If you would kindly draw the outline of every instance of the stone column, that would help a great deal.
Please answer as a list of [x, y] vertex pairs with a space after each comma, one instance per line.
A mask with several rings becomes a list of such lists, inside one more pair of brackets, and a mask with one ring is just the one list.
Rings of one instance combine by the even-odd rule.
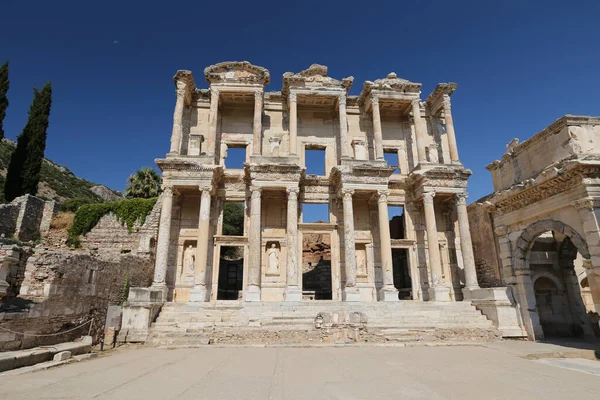
[[287, 188], [288, 199], [287, 204], [287, 261], [286, 265], [287, 269], [287, 282], [285, 296], [285, 301], [302, 301], [302, 293], [299, 287], [298, 276], [298, 265], [299, 265], [297, 253], [298, 241], [298, 198], [299, 188]]
[[168, 260], [168, 255], [170, 243], [170, 235], [172, 214], [173, 198], [173, 190], [172, 186], [164, 186], [161, 198], [162, 201], [158, 237], [156, 248], [156, 255], [154, 275], [152, 286], [155, 287], [166, 287], [166, 275]]
[[261, 255], [262, 251], [261, 232], [261, 194], [262, 188], [254, 186], [250, 188], [251, 192], [250, 215], [250, 230], [248, 239], [249, 249], [249, 270], [248, 282], [245, 294], [245, 301], [260, 301], [261, 297], [260, 289], [261, 273]]
[[376, 96], [372, 96], [371, 102], [372, 104], [372, 112], [373, 124], [375, 148], [375, 158], [378, 160], [384, 160], [383, 144], [382, 133], [381, 120], [379, 106], [379, 98]]
[[183, 117], [183, 113], [185, 104], [185, 91], [186, 86], [184, 82], [177, 81], [177, 87], [176, 91], [177, 97], [176, 104], [174, 112], [173, 121], [173, 128], [172, 132], [170, 150], [169, 154], [180, 154], [181, 149]]
[[209, 114], [209, 120], [207, 143], [207, 149], [206, 153], [208, 154], [217, 155], [216, 143], [217, 129], [218, 118], [219, 96], [220, 94], [218, 89], [211, 89], [210, 107]]
[[356, 253], [353, 208], [352, 196], [355, 190], [350, 189], [342, 189], [343, 201], [344, 236], [345, 247], [345, 286], [343, 290], [342, 297], [344, 301], [360, 301], [360, 293], [356, 285]]
[[289, 107], [289, 154], [294, 156], [297, 155], [297, 97], [296, 93], [290, 93], [288, 101]]
[[208, 249], [210, 225], [210, 218], [211, 200], [210, 189], [200, 187], [201, 195], [197, 240], [195, 268], [194, 286], [190, 293], [190, 301], [207, 301], [206, 275], [208, 260]]
[[590, 291], [594, 304], [595, 311], [600, 313], [600, 200], [592, 198], [586, 198], [573, 203], [579, 212], [583, 228], [585, 241], [588, 246], [590, 261], [585, 263]]
[[420, 100], [415, 98], [412, 102], [413, 117], [415, 129], [417, 150], [418, 160], [419, 163], [427, 161], [426, 157], [425, 140], [425, 136], [426, 132], [421, 119], [420, 108]]
[[453, 123], [453, 119], [451, 113], [451, 107], [450, 98], [448, 95], [444, 95], [443, 102], [443, 108], [445, 121], [446, 131], [449, 146], [450, 158], [452, 162], [459, 162], [458, 152], [455, 134]]
[[254, 92], [255, 101], [254, 110], [253, 133], [253, 155], [257, 156], [261, 154], [262, 136], [262, 120], [263, 98], [263, 94], [261, 90]]
[[515, 283], [516, 294], [521, 312], [523, 324], [530, 340], [544, 340], [544, 335], [537, 309], [534, 289], [531, 277], [531, 271], [528, 269], [515, 269], [514, 272], [516, 285]]
[[398, 290], [394, 287], [393, 276], [393, 266], [391, 240], [389, 225], [388, 205], [387, 198], [389, 194], [389, 191], [378, 191], [378, 212], [379, 222], [380, 244], [383, 282], [383, 286], [379, 292], [379, 301], [398, 301]]
[[346, 95], [347, 94], [343, 93], [338, 96], [339, 110], [340, 138], [341, 154], [341, 158], [346, 159], [351, 158], [349, 141], [348, 134], [347, 114], [346, 109]]
[[473, 250], [469, 226], [466, 202], [467, 194], [461, 193], [456, 195], [456, 207], [459, 230], [465, 280], [465, 287], [463, 290], [463, 295], [464, 299], [468, 300], [472, 297], [470, 291], [480, 289], [478, 284], [475, 263]]
[[433, 301], [450, 301], [450, 290], [444, 279], [442, 272], [441, 259], [439, 249], [438, 235], [434, 205], [434, 200], [435, 192], [428, 192], [423, 194], [424, 212], [426, 225], [428, 245], [429, 263], [432, 278], [430, 283], [429, 294], [429, 298]]

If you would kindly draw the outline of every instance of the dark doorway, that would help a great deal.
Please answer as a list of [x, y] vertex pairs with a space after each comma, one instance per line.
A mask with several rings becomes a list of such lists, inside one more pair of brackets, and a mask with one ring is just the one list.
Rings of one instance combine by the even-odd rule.
[[240, 246], [222, 246], [220, 252], [218, 285], [217, 300], [238, 300], [241, 295], [243, 287], [243, 260], [244, 248]]
[[302, 279], [303, 295], [303, 299], [310, 300], [332, 300], [331, 257], [331, 243], [329, 234], [305, 233], [303, 237], [302, 269], [303, 273]]
[[399, 299], [403, 300], [412, 299], [412, 285], [409, 268], [408, 257], [408, 249], [396, 249], [392, 249], [393, 275], [394, 286], [399, 292]]

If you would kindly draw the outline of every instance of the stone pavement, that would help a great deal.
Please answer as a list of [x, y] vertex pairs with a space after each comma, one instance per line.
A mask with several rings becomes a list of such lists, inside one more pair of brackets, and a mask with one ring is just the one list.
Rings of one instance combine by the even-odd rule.
[[[15, 376], [0, 374], [0, 398], [13, 400], [28, 399], [212, 399], [383, 399], [393, 398], [414, 399], [542, 399], [597, 398], [600, 376], [577, 370], [579, 361], [588, 363], [581, 368], [594, 370], [596, 361], [569, 359], [557, 360], [569, 363], [565, 368], [546, 364], [544, 360], [528, 360], [520, 357], [537, 351], [538, 344], [521, 342], [503, 342], [484, 346], [418, 347], [266, 348], [203, 348], [170, 350], [147, 348], [125, 348], [97, 359], [68, 365], [49, 370]], [[541, 354], [558, 347], [542, 345]]]

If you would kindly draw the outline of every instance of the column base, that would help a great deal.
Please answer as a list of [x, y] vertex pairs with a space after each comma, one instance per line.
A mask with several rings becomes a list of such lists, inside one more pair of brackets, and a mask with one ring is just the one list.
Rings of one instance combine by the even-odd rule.
[[435, 286], [437, 287], [430, 288], [428, 289], [429, 297], [429, 301], [444, 302], [449, 302], [451, 301], [450, 294], [450, 288], [446, 286]]
[[257, 286], [248, 286], [245, 291], [244, 296], [245, 301], [250, 302], [257, 302], [261, 301], [261, 292], [259, 287]]
[[378, 300], [381, 301], [386, 302], [390, 302], [399, 301], [398, 292], [398, 290], [392, 287], [390, 288], [384, 288], [386, 287], [382, 288], [378, 291]]
[[208, 292], [206, 286], [202, 285], [195, 285], [190, 292], [189, 301], [192, 302], [204, 302], [208, 301]]
[[299, 287], [286, 287], [285, 294], [285, 301], [288, 302], [298, 302], [302, 301], [302, 292]]
[[473, 286], [471, 287], [466, 287], [462, 288], [463, 300], [464, 301], [469, 301], [473, 299], [474, 298], [473, 294], [481, 289], [479, 286]]
[[342, 300], [348, 302], [358, 302], [361, 300], [360, 291], [357, 287], [344, 287], [343, 291], [342, 292]]

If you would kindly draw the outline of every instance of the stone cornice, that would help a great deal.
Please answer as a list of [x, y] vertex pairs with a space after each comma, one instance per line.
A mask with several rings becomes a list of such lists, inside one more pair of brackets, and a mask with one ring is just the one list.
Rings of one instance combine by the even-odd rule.
[[397, 77], [396, 73], [392, 72], [384, 78], [378, 79], [373, 82], [371, 81], [364, 81], [363, 88], [358, 100], [359, 104], [364, 104], [374, 90], [380, 92], [386, 93], [387, 92], [391, 93], [414, 94], [420, 95], [421, 84], [412, 82], [402, 78]]
[[187, 70], [178, 70], [173, 78], [176, 88], [178, 82], [183, 82], [187, 87], [187, 89], [191, 92], [195, 92], [196, 88], [193, 76], [191, 71]]
[[352, 76], [342, 79], [341, 81], [327, 76], [328, 69], [326, 66], [317, 64], [312, 64], [309, 68], [298, 73], [286, 72], [283, 76], [282, 92], [286, 95], [288, 94], [291, 88], [298, 88], [318, 91], [319, 90], [325, 90], [334, 88], [343, 89], [347, 95], [354, 80]]
[[565, 126], [590, 125], [600, 125], [600, 117], [582, 116], [568, 114], [558, 119], [553, 123], [527, 140], [511, 148], [502, 158], [502, 160], [496, 160], [485, 167], [491, 171], [496, 169], [503, 165], [506, 162], [520, 153], [527, 150], [531, 146], [543, 140], [548, 136], [560, 132]]
[[439, 83], [431, 94], [427, 98], [425, 101], [429, 109], [431, 114], [436, 114], [440, 112], [443, 107], [443, 104], [445, 96], [450, 96], [456, 89], [458, 85], [453, 82], [448, 83]]
[[257, 83], [263, 86], [267, 85], [270, 81], [270, 73], [266, 68], [254, 65], [247, 61], [238, 62], [232, 61], [227, 62], [222, 62], [205, 68], [204, 73], [207, 82], [211, 83], [225, 83], [230, 82], [236, 84], [240, 84]]

